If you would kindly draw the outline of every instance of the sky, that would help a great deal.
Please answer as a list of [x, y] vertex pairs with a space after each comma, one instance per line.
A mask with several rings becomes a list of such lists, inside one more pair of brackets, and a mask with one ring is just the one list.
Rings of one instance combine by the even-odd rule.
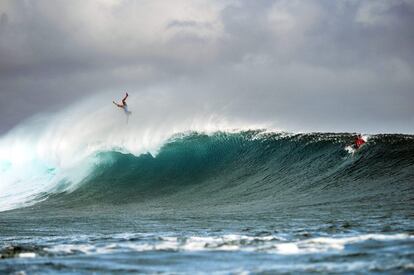
[[208, 106], [209, 110], [248, 121], [269, 123], [278, 129], [307, 132], [321, 131], [379, 133], [414, 133], [414, 0], [337, 0], [265, 0], [261, 1], [213, 0], [183, 0], [169, 1], [147, 0], [46, 1], [0, 0], [0, 134], [5, 133], [24, 120], [40, 112], [54, 113], [67, 106], [99, 94], [110, 94], [117, 99], [127, 90], [135, 99], [156, 89], [163, 89], [171, 105], [192, 109], [194, 105]]

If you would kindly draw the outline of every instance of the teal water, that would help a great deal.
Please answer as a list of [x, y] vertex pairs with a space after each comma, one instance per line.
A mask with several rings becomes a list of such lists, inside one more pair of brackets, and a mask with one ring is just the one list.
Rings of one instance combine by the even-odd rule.
[[[120, 150], [99, 151], [90, 157], [93, 164], [86, 177], [70, 188], [72, 178], [62, 178], [54, 188], [40, 191], [19, 207], [11, 197], [2, 197], [12, 202], [14, 207], [0, 213], [0, 273], [53, 274], [57, 272], [69, 274], [112, 273], [304, 273], [409, 273], [414, 271], [414, 137], [405, 135], [376, 135], [369, 137], [367, 144], [353, 154], [344, 149], [353, 141], [353, 134], [309, 134], [293, 135], [248, 131], [235, 133], [218, 132], [210, 135], [196, 133], [174, 136], [154, 155], [149, 154], [135, 155], [124, 153]], [[51, 177], [59, 172], [53, 168], [41, 170]], [[5, 167], [2, 175], [8, 176]]]

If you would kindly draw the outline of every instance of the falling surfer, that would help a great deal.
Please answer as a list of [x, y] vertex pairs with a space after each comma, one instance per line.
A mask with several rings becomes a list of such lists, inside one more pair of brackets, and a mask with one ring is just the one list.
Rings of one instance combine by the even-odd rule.
[[128, 98], [128, 94], [127, 91], [125, 96], [122, 100], [122, 104], [119, 104], [114, 101], [113, 102], [116, 106], [123, 109], [125, 114], [127, 117], [127, 122], [128, 124], [129, 117], [131, 114], [131, 113], [128, 109], [128, 104], [127, 106], [126, 99]]

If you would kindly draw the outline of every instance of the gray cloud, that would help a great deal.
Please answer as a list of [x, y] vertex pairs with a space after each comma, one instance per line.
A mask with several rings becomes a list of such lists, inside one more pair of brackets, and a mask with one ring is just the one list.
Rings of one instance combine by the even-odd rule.
[[312, 1], [283, 0], [277, 1], [177, 1], [173, 3], [162, 1], [18, 1], [3, 1], [0, 5], [0, 133], [6, 131], [23, 119], [37, 112], [53, 111], [89, 95], [104, 92], [130, 90], [139, 96], [140, 91], [155, 85], [166, 85], [175, 100], [187, 102], [202, 100], [217, 109], [224, 110], [230, 115], [253, 121], [265, 121], [287, 130], [322, 131], [402, 132], [414, 133], [414, 50], [414, 5], [412, 1], [330, 1], [326, 0]]

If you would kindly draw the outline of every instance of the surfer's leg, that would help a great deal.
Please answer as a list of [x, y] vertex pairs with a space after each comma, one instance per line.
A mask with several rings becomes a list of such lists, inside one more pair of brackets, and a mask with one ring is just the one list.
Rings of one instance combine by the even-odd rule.
[[123, 99], [122, 101], [123, 105], [126, 105], [126, 100], [128, 96], [128, 93], [126, 93], [126, 95]]
[[118, 107], [122, 108], [123, 106], [113, 101], [114, 104]]

